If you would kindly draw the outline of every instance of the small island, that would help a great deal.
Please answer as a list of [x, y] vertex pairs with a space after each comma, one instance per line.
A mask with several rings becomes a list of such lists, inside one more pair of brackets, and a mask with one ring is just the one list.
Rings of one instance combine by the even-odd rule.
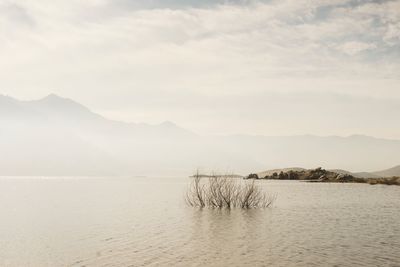
[[331, 170], [326, 170], [320, 167], [315, 169], [305, 169], [297, 168], [277, 170], [273, 172], [272, 171], [256, 174], [258, 173], [253, 173], [248, 175], [243, 179], [257, 179], [280, 180], [298, 180], [308, 182], [319, 182], [342, 183], [367, 183], [373, 185], [377, 184], [394, 185], [400, 185], [400, 177], [395, 176], [391, 177], [378, 177], [374, 178], [362, 177], [357, 177], [347, 172]]

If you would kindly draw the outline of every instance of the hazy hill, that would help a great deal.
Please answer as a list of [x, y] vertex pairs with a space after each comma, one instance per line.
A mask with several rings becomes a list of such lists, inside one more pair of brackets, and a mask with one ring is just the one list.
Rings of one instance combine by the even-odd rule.
[[400, 176], [400, 165], [399, 165], [392, 168], [384, 170], [373, 172], [373, 174], [378, 176], [385, 177]]
[[351, 173], [354, 177], [361, 178], [379, 178], [384, 176], [377, 175], [373, 173], [369, 172], [353, 172], [355, 173]]
[[71, 100], [54, 95], [50, 95], [42, 99], [34, 101], [21, 101], [5, 96], [0, 96], [0, 150], [2, 154], [0, 161], [0, 174], [7, 175], [107, 175], [130, 174], [136, 170], [142, 173], [145, 168], [150, 168], [143, 161], [149, 158], [157, 159], [162, 153], [155, 148], [163, 149], [166, 142], [162, 139], [172, 141], [183, 140], [193, 134], [169, 122], [156, 125], [125, 123], [109, 120], [92, 112], [85, 107]]
[[170, 122], [153, 125], [142, 123], [126, 123], [107, 119], [91, 111], [84, 106], [72, 100], [53, 95], [34, 101], [21, 101], [5, 96], [0, 96], [0, 175], [176, 175], [189, 174], [197, 168], [222, 172], [226, 171], [244, 174], [267, 168], [272, 169], [282, 166], [301, 166], [305, 168], [314, 168], [320, 166], [328, 168], [339, 168], [351, 171], [370, 171], [396, 165], [400, 163], [400, 141], [381, 139], [358, 135], [347, 137], [328, 136], [322, 137], [308, 135], [300, 136], [258, 136], [242, 135], [220, 136], [199, 136]]

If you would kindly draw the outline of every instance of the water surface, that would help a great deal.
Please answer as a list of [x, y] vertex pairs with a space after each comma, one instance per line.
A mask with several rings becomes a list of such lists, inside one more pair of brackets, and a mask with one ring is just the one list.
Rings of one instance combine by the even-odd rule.
[[362, 184], [324, 184], [289, 181], [260, 181], [268, 192], [278, 195], [274, 207], [269, 209], [242, 211], [198, 210], [186, 206], [182, 198], [189, 178], [102, 178], [76, 179], [0, 178], [0, 266], [400, 266], [400, 187], [380, 185], [373, 186]]

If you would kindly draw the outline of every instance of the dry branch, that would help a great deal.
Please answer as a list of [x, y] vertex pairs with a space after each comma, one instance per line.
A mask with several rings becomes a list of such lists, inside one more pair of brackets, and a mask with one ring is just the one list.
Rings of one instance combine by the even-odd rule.
[[226, 175], [222, 176], [213, 175], [213, 177], [205, 178], [198, 174], [193, 175], [193, 179], [187, 190], [185, 198], [186, 202], [189, 206], [198, 207], [225, 208], [229, 209], [238, 207], [243, 209], [260, 208], [265, 208], [271, 206], [275, 199], [275, 197], [268, 196], [262, 189], [260, 186], [253, 181], [242, 181], [234, 178], [230, 178]]

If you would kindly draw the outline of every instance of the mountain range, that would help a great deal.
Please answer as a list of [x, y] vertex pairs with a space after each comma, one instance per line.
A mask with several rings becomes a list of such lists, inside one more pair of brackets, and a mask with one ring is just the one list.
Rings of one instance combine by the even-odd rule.
[[[245, 174], [258, 170], [283, 166], [300, 166], [311, 168], [320, 166], [344, 169], [354, 173], [361, 170], [368, 172], [397, 165], [400, 161], [400, 140], [382, 139], [360, 135], [354, 135], [346, 137], [332, 136], [323, 137], [310, 135], [294, 136], [213, 135], [204, 136], [196, 134], [169, 121], [158, 124], [128, 123], [107, 119], [75, 101], [52, 94], [42, 99], [30, 101], [22, 101], [6, 96], [0, 96], [0, 175], [44, 175], [49, 176], [94, 175], [98, 176], [121, 175], [190, 175], [196, 168]], [[385, 171], [375, 172], [371, 175], [400, 175], [400, 166]]]

